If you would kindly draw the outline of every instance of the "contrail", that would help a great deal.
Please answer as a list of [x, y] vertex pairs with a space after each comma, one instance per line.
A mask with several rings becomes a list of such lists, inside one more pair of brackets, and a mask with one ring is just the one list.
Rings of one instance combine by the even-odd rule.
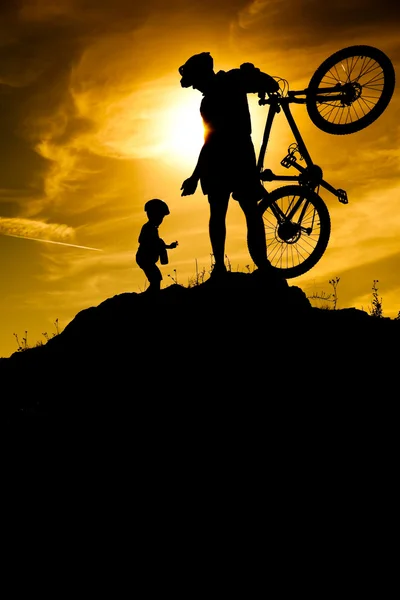
[[1, 232], [1, 234], [9, 237], [13, 237], [23, 239], [31, 240], [41, 242], [54, 244], [77, 248], [90, 250], [102, 252], [103, 250], [95, 248], [78, 245], [62, 242], [31, 237], [13, 234], [5, 233]]

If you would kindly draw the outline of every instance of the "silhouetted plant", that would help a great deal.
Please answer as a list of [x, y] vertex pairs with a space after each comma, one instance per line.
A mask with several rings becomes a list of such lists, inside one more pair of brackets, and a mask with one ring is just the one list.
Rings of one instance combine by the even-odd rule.
[[178, 270], [174, 269], [175, 277], [171, 276], [173, 275], [168, 274], [168, 277], [170, 277], [174, 283], [175, 284], [177, 285], [178, 284], [177, 279], [177, 271]]
[[194, 278], [190, 278], [188, 281], [188, 288], [189, 288], [200, 285], [204, 282], [205, 275], [206, 271], [204, 266], [201, 272], [198, 271], [198, 264], [197, 259], [195, 260], [196, 266], [196, 274]]
[[211, 252], [210, 257], [210, 268], [208, 272], [211, 275], [213, 269], [215, 264], [214, 256]]
[[27, 341], [27, 331], [25, 331], [25, 336], [26, 337], [22, 338], [22, 343], [20, 343], [18, 336], [16, 333], [13, 334], [16, 339], [18, 347], [18, 352], [22, 352], [28, 350], [29, 348]]
[[374, 317], [381, 318], [383, 317], [382, 298], [379, 298], [378, 293], [378, 289], [377, 284], [380, 280], [375, 280], [373, 281], [372, 292], [372, 306], [369, 310], [370, 315]]
[[308, 299], [314, 299], [321, 300], [327, 302], [331, 302], [332, 306], [326, 304], [321, 307], [322, 309], [331, 310], [336, 310], [338, 301], [337, 289], [340, 278], [336, 277], [333, 279], [329, 280], [329, 284], [333, 287], [333, 293], [328, 295], [323, 291], [320, 293], [315, 293], [311, 296], [307, 296]]
[[[15, 333], [13, 334], [16, 339], [18, 347], [18, 352], [22, 352], [30, 349], [27, 340], [27, 331], [25, 331], [25, 336], [22, 340], [22, 342], [19, 341], [19, 336]], [[51, 336], [46, 332], [42, 333], [46, 340], [46, 343], [50, 339], [60, 334], [59, 326], [59, 322], [58, 318], [54, 321], [55, 331]], [[43, 342], [40, 339], [34, 346], [37, 347], [43, 346]]]
[[[329, 280], [329, 284], [333, 287], [333, 293], [327, 295], [324, 291], [306, 297], [311, 300], [321, 300], [327, 303], [332, 303], [332, 306], [326, 304], [321, 307], [322, 309], [333, 310], [337, 310], [338, 298], [337, 290], [340, 280], [339, 276]], [[379, 318], [383, 317], [382, 297], [379, 297], [377, 284], [380, 280], [374, 280], [372, 288], [372, 306], [369, 310], [370, 315]], [[203, 283], [205, 278], [206, 270], [204, 267], [199, 273], [197, 260], [196, 258], [196, 274], [194, 278], [189, 279], [188, 286], [189, 288]], [[18, 347], [18, 352], [22, 352], [30, 349], [28, 342], [28, 332], [25, 330], [25, 335], [20, 343], [19, 336], [15, 333], [13, 334], [16, 340]], [[54, 322], [55, 330], [50, 337], [47, 332], [42, 333], [46, 341], [60, 334], [58, 317]], [[231, 263], [227, 255], [225, 255], [227, 262], [227, 270], [232, 271]], [[176, 285], [177, 283], [177, 272], [174, 268], [175, 277], [168, 275]], [[249, 273], [256, 268], [253, 263], [252, 270], [249, 264], [245, 267]], [[211, 269], [207, 272], [211, 273], [214, 266], [213, 256], [211, 253]], [[394, 320], [400, 321], [400, 309]], [[38, 341], [35, 346], [42, 346], [44, 342]], [[0, 360], [7, 360], [1, 357]]]
[[332, 295], [333, 309], [336, 310], [337, 306], [338, 297], [337, 294], [337, 287], [340, 280], [340, 279], [341, 278], [337, 277], [328, 281], [332, 285], [333, 289], [334, 290]]
[[245, 267], [248, 273], [250, 273], [254, 272], [255, 268], [255, 265], [254, 262], [251, 268], [250, 265], [245, 265]]
[[[57, 318], [54, 323], [54, 324], [56, 331], [51, 334], [51, 338], [56, 337], [54, 336], [59, 335], [59, 329], [58, 318]], [[48, 333], [46, 332], [45, 332], [41, 334], [45, 337], [46, 341], [49, 341], [50, 337]], [[41, 346], [41, 343], [40, 344]]]

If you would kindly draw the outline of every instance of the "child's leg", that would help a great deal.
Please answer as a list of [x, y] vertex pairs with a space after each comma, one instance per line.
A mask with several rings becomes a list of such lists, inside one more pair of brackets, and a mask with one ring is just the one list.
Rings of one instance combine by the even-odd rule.
[[150, 283], [149, 287], [147, 291], [150, 292], [156, 292], [160, 291], [161, 285], [162, 275], [160, 270], [156, 264], [146, 265], [145, 269], [142, 267]]

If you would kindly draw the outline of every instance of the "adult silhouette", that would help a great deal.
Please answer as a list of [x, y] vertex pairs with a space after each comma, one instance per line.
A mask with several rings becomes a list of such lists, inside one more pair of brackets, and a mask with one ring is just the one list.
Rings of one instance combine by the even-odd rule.
[[280, 85], [269, 75], [262, 72], [251, 63], [244, 63], [238, 68], [227, 71], [214, 71], [213, 59], [208, 51], [191, 56], [179, 69], [181, 86], [199, 90], [204, 95], [199, 108], [204, 127], [204, 143], [201, 149], [196, 166], [191, 176], [184, 181], [181, 187], [182, 196], [194, 194], [200, 181], [203, 194], [207, 195], [210, 208], [209, 235], [215, 262], [212, 277], [226, 272], [225, 263], [226, 217], [230, 196], [238, 202], [246, 218], [248, 250], [253, 261], [259, 270], [271, 270], [271, 265], [267, 258], [265, 231], [262, 216], [258, 208], [258, 202], [267, 192], [261, 184], [252, 137], [251, 119], [247, 96], [248, 93], [257, 93], [261, 97], [278, 91]]

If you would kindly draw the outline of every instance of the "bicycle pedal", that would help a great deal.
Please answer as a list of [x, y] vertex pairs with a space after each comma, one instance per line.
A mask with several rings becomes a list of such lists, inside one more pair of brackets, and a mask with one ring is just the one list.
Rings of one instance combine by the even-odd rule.
[[346, 191], [342, 189], [337, 189], [336, 192], [336, 194], [340, 202], [344, 204], [348, 204], [348, 197]]
[[281, 164], [283, 167], [288, 168], [297, 162], [297, 158], [294, 156], [295, 155], [290, 153], [282, 159]]

